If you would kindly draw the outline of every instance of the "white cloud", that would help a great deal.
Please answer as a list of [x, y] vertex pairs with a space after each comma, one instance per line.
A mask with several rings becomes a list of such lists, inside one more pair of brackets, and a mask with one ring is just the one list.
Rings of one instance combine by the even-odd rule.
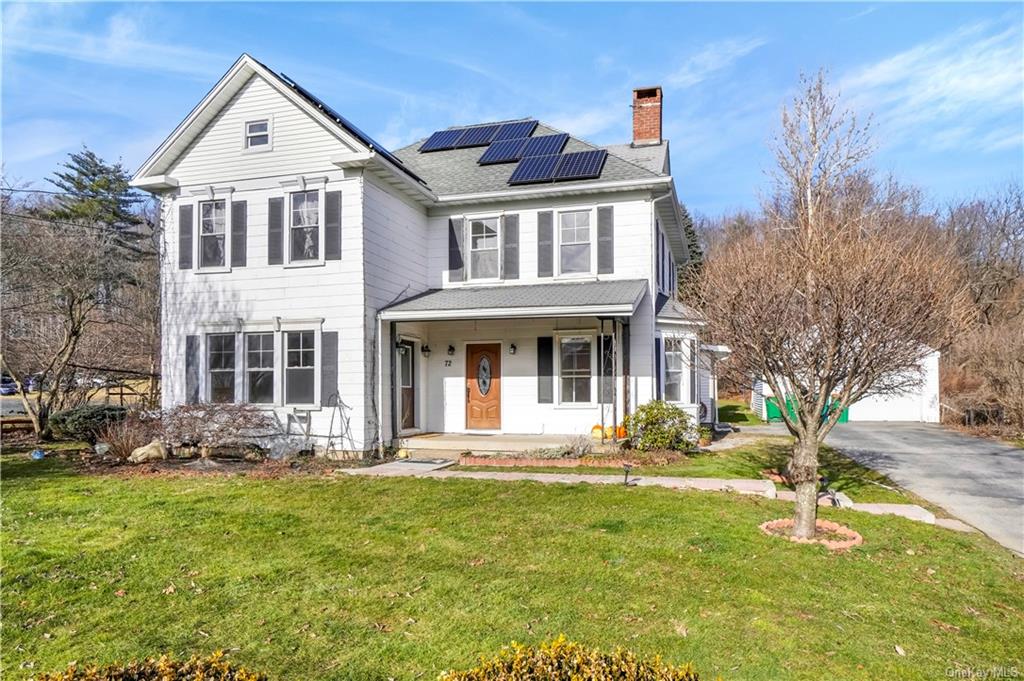
[[665, 78], [667, 86], [682, 89], [691, 87], [709, 78], [719, 72], [727, 69], [739, 60], [765, 44], [767, 40], [755, 38], [732, 38], [707, 44], [696, 53], [692, 55], [677, 69]]
[[15, 5], [4, 10], [4, 54], [31, 53], [53, 55], [84, 62], [138, 70], [176, 73], [204, 80], [214, 78], [226, 69], [232, 57], [201, 49], [173, 44], [151, 38], [149, 34], [155, 32], [144, 8], [130, 8], [111, 15], [102, 28], [95, 31], [87, 31], [79, 29], [81, 16], [73, 9], [57, 12], [52, 7]]
[[590, 137], [601, 133], [618, 124], [623, 124], [629, 121], [631, 114], [625, 105], [626, 101], [623, 97], [620, 107], [611, 103], [578, 110], [558, 112], [552, 113], [542, 117], [545, 122], [560, 130], [568, 132], [575, 137]]
[[88, 133], [80, 127], [64, 120], [37, 118], [5, 124], [3, 132], [3, 163], [22, 164], [45, 158], [80, 147]]
[[[1004, 127], [1007, 116], [1021, 116], [1024, 70], [1021, 59], [1022, 41], [1021, 27], [1015, 23], [982, 22], [970, 25], [851, 72], [839, 80], [845, 102], [856, 110], [874, 113], [879, 130], [878, 137], [890, 144], [911, 141], [938, 150], [978, 147], [979, 140], [990, 136], [995, 127]], [[1005, 148], [1013, 137], [1003, 132], [981, 147], [992, 149]]]

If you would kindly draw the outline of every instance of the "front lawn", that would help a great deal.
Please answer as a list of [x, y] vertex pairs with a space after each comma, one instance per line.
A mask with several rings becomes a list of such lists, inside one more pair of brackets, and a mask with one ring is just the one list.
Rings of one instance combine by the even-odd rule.
[[743, 425], [757, 425], [765, 422], [751, 410], [747, 401], [740, 398], [731, 399], [725, 398], [718, 399], [718, 413], [719, 421], [727, 423], [731, 423]]
[[[787, 436], [762, 438], [756, 442], [729, 449], [691, 455], [686, 460], [660, 466], [650, 465], [634, 467], [630, 476], [709, 477], [731, 479], [758, 479], [764, 477], [760, 472], [767, 469], [782, 470], [790, 456], [792, 439]], [[844, 456], [830, 447], [822, 446], [820, 456], [820, 472], [829, 479], [829, 487], [847, 494], [856, 502], [899, 503], [916, 503], [927, 505], [923, 500], [897, 487], [887, 477]], [[504, 471], [623, 475], [623, 470], [615, 468], [584, 466], [569, 468], [551, 466], [529, 467], [459, 466], [453, 470], [487, 470]]]
[[467, 666], [511, 641], [535, 642], [559, 635], [606, 648], [622, 645], [675, 662], [692, 660], [707, 679], [946, 678], [949, 669], [1024, 668], [1024, 565], [980, 534], [966, 535], [893, 517], [824, 511], [864, 534], [866, 544], [842, 555], [761, 535], [758, 523], [789, 514], [789, 505], [766, 499], [663, 489], [454, 480], [231, 476], [205, 477], [82, 475], [57, 458], [36, 462], [11, 454], [3, 457], [2, 609], [4, 678], [23, 679], [77, 660], [106, 662], [170, 651], [182, 656], [225, 648], [232, 659], [281, 679], [432, 679], [440, 669]]

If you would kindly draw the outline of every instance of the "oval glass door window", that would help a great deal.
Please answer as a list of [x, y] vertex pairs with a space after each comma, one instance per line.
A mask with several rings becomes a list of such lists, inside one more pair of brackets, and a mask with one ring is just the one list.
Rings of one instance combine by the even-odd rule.
[[491, 386], [491, 365], [488, 357], [484, 355], [479, 360], [477, 372], [477, 378], [478, 390], [482, 396], [486, 396]]

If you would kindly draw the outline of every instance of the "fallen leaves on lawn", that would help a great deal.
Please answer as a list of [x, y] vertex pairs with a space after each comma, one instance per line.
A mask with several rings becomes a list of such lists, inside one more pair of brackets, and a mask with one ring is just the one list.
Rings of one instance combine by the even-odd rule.
[[476, 558], [469, 561], [469, 566], [473, 567], [477, 567], [482, 565], [486, 563], [486, 558], [480, 557], [481, 558]]
[[176, 588], [173, 582], [166, 587], [162, 590], [162, 594], [169, 595], [176, 593]]
[[688, 630], [687, 626], [683, 623], [676, 620], [671, 620], [671, 623], [676, 634], [682, 637], [688, 637]]
[[115, 591], [114, 595], [117, 597], [122, 597], [126, 596], [126, 590], [122, 589], [118, 589], [120, 590]]
[[947, 623], [941, 621], [936, 619], [932, 619], [931, 623], [936, 626], [943, 631], [950, 633], [957, 633], [961, 630], [958, 626]]
[[904, 650], [901, 646], [897, 645], [894, 646], [894, 647], [897, 654], [901, 656], [906, 656], [906, 654]]

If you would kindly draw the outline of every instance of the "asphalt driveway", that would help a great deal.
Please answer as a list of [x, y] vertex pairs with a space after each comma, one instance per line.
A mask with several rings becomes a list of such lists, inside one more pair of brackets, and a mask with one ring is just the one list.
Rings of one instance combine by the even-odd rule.
[[894, 481], [984, 532], [1000, 543], [1020, 554], [1024, 554], [1024, 451], [999, 442], [965, 435], [930, 424], [885, 422], [837, 424], [825, 443], [842, 450], [847, 455], [863, 464], [887, 475]]

